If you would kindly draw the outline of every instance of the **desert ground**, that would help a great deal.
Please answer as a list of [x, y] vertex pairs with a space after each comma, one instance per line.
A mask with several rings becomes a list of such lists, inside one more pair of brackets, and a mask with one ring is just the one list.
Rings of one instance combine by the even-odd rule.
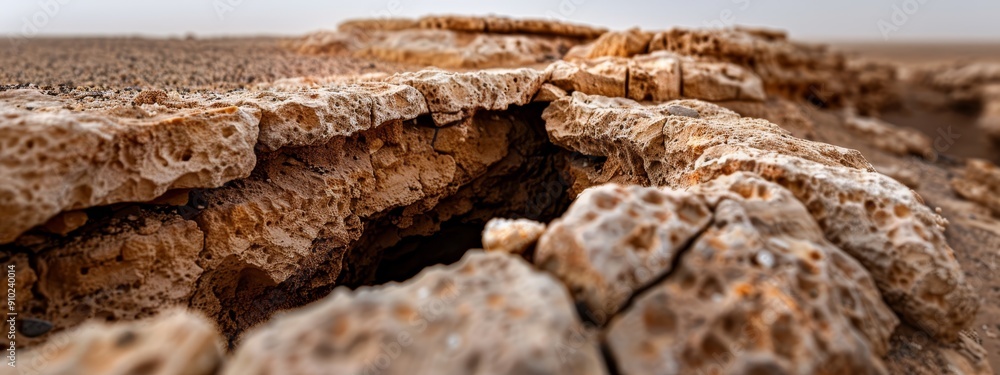
[[608, 30], [601, 27], [498, 17], [431, 16], [419, 19], [349, 21], [338, 28], [290, 38], [36, 38], [0, 43], [0, 257], [13, 281], [8, 304], [16, 313], [17, 368], [0, 368], [0, 373], [313, 374], [367, 373], [423, 374], [758, 374], [762, 373], [991, 374], [1000, 366], [1000, 141], [1000, 44], [801, 43], [780, 31], [759, 29]]

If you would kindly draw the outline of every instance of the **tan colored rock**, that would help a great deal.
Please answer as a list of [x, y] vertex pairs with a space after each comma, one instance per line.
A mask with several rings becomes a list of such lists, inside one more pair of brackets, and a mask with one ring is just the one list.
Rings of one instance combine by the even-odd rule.
[[533, 99], [533, 102], [551, 102], [563, 97], [567, 96], [568, 94], [565, 90], [549, 83], [544, 83], [540, 88], [538, 92]]
[[823, 238], [823, 234], [804, 206], [787, 190], [753, 175], [743, 173], [720, 178], [706, 185], [697, 186], [695, 190], [708, 196], [714, 210], [714, 221], [694, 242], [664, 281], [638, 297], [635, 303], [609, 324], [607, 343], [622, 374], [674, 373], [719, 373], [723, 374], [776, 373], [801, 374], [886, 373], [881, 358], [888, 351], [888, 340], [898, 320], [883, 303], [872, 279], [859, 263]]
[[44, 223], [61, 211], [78, 209], [120, 202], [149, 201], [170, 189], [218, 187], [230, 180], [247, 177], [257, 161], [253, 151], [257, 139], [259, 114], [255, 110], [232, 107], [159, 113], [149, 112], [140, 107], [124, 108], [121, 102], [113, 101], [71, 111], [63, 108], [75, 105], [67, 99], [48, 96], [32, 90], [13, 90], [0, 93], [0, 137], [3, 141], [0, 151], [0, 180], [7, 182], [0, 186], [0, 243], [7, 243], [31, 227]]
[[183, 375], [213, 375], [223, 362], [222, 341], [213, 325], [201, 316], [179, 310], [161, 312], [157, 317], [137, 322], [111, 324], [100, 322], [91, 322], [53, 338], [47, 344], [24, 353], [19, 352], [17, 370], [4, 365], [0, 373], [5, 374], [29, 373], [42, 375], [127, 374]]
[[489, 220], [484, 229], [482, 239], [484, 250], [489, 251], [495, 251], [513, 254], [525, 254], [526, 251], [533, 247], [545, 230], [546, 225], [529, 219], [508, 219], [497, 218]]
[[560, 88], [569, 92], [579, 91], [585, 93], [615, 97], [624, 97], [626, 93], [626, 84], [628, 75], [627, 60], [620, 58], [602, 58], [598, 59], [575, 62], [559, 61], [549, 66], [547, 70], [551, 73], [548, 82]]
[[661, 51], [649, 54], [633, 56], [629, 61], [628, 70], [628, 98], [638, 100], [664, 101], [682, 98], [682, 58], [672, 53]]
[[427, 16], [419, 19], [419, 27], [433, 29], [443, 29], [467, 32], [486, 33], [507, 33], [549, 35], [588, 39], [597, 38], [607, 31], [607, 29], [552, 20], [532, 19], [515, 19], [506, 17], [490, 16], [483, 17], [473, 16], [462, 16], [447, 15], [443, 16]]
[[82, 226], [87, 222], [88, 217], [85, 211], [67, 211], [61, 213], [50, 219], [41, 227], [46, 231], [65, 236], [65, 235]]
[[508, 374], [544, 373], [559, 374], [604, 374], [605, 369], [595, 343], [585, 332], [563, 287], [556, 280], [534, 270], [521, 259], [506, 254], [471, 252], [455, 265], [428, 268], [406, 283], [355, 290], [338, 289], [328, 298], [279, 317], [248, 334], [222, 374], [243, 374], [251, 372], [261, 374], [323, 374], [376, 372], [386, 374], [462, 374], [475, 373]]
[[554, 221], [539, 241], [533, 261], [538, 267], [558, 277], [587, 308], [593, 320], [603, 323], [619, 310], [635, 291], [645, 286], [669, 270], [679, 251], [710, 222], [712, 215], [701, 198], [690, 194], [650, 188], [609, 184], [584, 191], [562, 217]]
[[422, 93], [436, 125], [446, 125], [470, 117], [478, 110], [505, 110], [512, 106], [525, 105], [529, 103], [546, 79], [546, 73], [532, 69], [522, 68], [513, 70], [503, 69], [486, 70], [464, 73], [458, 73], [432, 69], [418, 72], [398, 74], [388, 78], [388, 82], [412, 86]]
[[[990, 136], [994, 139], [996, 143], [1000, 143], [1000, 83], [996, 83], [984, 86], [981, 90], [983, 106], [978, 121], [978, 125]], [[996, 82], [1000, 82], [1000, 77], [998, 77]]]
[[204, 241], [202, 232], [195, 223], [173, 215], [136, 211], [101, 225], [99, 231], [83, 233], [53, 244], [45, 244], [33, 249], [38, 282], [33, 286], [36, 296], [22, 307], [44, 312], [35, 316], [48, 320], [59, 330], [73, 327], [87, 319], [96, 318], [119, 320], [132, 320], [146, 317], [169, 306], [187, 306], [203, 270], [197, 263]]
[[429, 112], [424, 96], [416, 89], [410, 86], [376, 82], [363, 82], [355, 84], [293, 91], [266, 91], [238, 96], [229, 100], [235, 105], [258, 108], [261, 112], [259, 141], [262, 148], [271, 151], [286, 147], [297, 147], [322, 144], [335, 137], [350, 136], [379, 126], [392, 121], [408, 120]]
[[968, 160], [962, 173], [951, 181], [952, 188], [957, 194], [966, 199], [983, 205], [991, 210], [996, 216], [1000, 217], [1000, 168], [985, 160], [975, 159]]
[[574, 41], [557, 38], [522, 35], [490, 34], [468, 34], [447, 30], [405, 30], [407, 31], [374, 34], [367, 43], [341, 34], [315, 42], [316, 37], [302, 41], [302, 46], [317, 45], [329, 45], [332, 52], [343, 51], [352, 51], [358, 56], [422, 66], [432, 66], [444, 68], [486, 68], [507, 67], [512, 68], [547, 63], [559, 58], [563, 51], [574, 45]]
[[900, 325], [891, 339], [892, 348], [885, 360], [890, 373], [897, 374], [931, 375], [944, 374], [983, 375], [995, 374], [988, 361], [988, 354], [975, 337], [968, 332], [963, 331], [954, 343], [943, 343], [936, 341], [929, 335], [906, 325]]
[[935, 160], [937, 155], [932, 144], [932, 140], [918, 130], [898, 126], [875, 118], [863, 117], [849, 115], [844, 123], [849, 128], [859, 132], [868, 139], [877, 147], [883, 150], [900, 156], [917, 155], [929, 160]]
[[683, 76], [682, 80], [683, 84], [682, 93], [684, 97], [713, 101], [736, 100], [765, 100], [766, 96], [761, 79], [753, 72], [731, 63], [715, 63], [687, 60], [682, 63], [681, 71]]
[[651, 33], [644, 32], [636, 28], [623, 31], [613, 31], [605, 33], [591, 44], [587, 58], [594, 58], [614, 56], [617, 57], [631, 57], [635, 55], [645, 53], [652, 37]]
[[[778, 127], [765, 121], [742, 118], [732, 112], [707, 103], [692, 101], [669, 102], [656, 106], [643, 106], [628, 100], [597, 97], [576, 94], [550, 104], [543, 115], [550, 138], [557, 145], [589, 155], [607, 157], [623, 166], [621, 173], [648, 177], [652, 185], [682, 188], [740, 171], [754, 172], [789, 189], [810, 211], [830, 241], [861, 262], [870, 272], [890, 306], [906, 320], [946, 340], [953, 339], [959, 330], [967, 327], [978, 308], [978, 299], [965, 278], [943, 234], [945, 221], [924, 205], [920, 197], [900, 183], [878, 173], [855, 151], [794, 138]], [[700, 118], [670, 115], [666, 107], [680, 104], [698, 110]]]

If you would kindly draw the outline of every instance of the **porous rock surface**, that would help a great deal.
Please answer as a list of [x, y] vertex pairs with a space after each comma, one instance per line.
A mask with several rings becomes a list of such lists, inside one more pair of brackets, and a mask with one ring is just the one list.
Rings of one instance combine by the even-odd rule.
[[27, 229], [43, 223], [61, 211], [114, 203], [152, 200], [170, 189], [217, 187], [228, 181], [248, 176], [256, 161], [253, 149], [257, 142], [259, 111], [234, 107], [161, 112], [158, 108], [126, 107], [112, 101], [80, 104], [74, 101], [50, 97], [33, 90], [13, 90], [0, 93], [0, 137], [4, 145], [0, 148], [0, 178], [6, 182], [0, 186], [0, 243], [10, 242]]
[[216, 373], [223, 362], [222, 340], [215, 327], [202, 316], [181, 310], [167, 310], [152, 318], [140, 321], [114, 324], [95, 322], [85, 324], [71, 331], [61, 333], [44, 345], [22, 354], [18, 359], [17, 367], [2, 366], [1, 374], [36, 374], [45, 375], [68, 374], [145, 374], [168, 375], [208, 375]]
[[633, 305], [612, 321], [608, 330], [608, 344], [623, 374], [676, 373], [786, 373], [790, 374], [885, 373], [881, 358], [888, 349], [888, 339], [899, 320], [883, 303], [872, 279], [862, 265], [826, 240], [804, 206], [788, 190], [749, 174], [734, 174], [695, 189], [710, 202], [714, 215], [712, 224], [696, 238], [665, 279], [637, 297]]
[[[790, 42], [782, 32], [761, 29], [612, 31], [560, 22], [493, 17], [431, 16], [425, 18], [358, 20], [287, 43], [302, 59], [344, 62], [358, 71], [284, 76], [236, 89], [224, 82], [212, 89], [127, 89], [0, 86], [0, 91], [0, 188], [0, 259], [18, 268], [16, 304], [24, 315], [55, 327], [48, 335], [21, 327], [18, 344], [42, 354], [91, 318], [123, 323], [84, 330], [93, 348], [122, 341], [119, 330], [182, 333], [175, 320], [206, 333], [193, 343], [171, 343], [170, 358], [115, 346], [104, 353], [72, 345], [72, 359], [41, 363], [44, 371], [101, 372], [86, 366], [110, 365], [127, 372], [222, 373], [802, 373], [989, 373], [995, 343], [976, 339], [978, 305], [994, 310], [989, 298], [982, 257], [1000, 225], [987, 214], [995, 202], [994, 166], [970, 160], [964, 168], [928, 137], [878, 116], [910, 93], [900, 85], [925, 85], [958, 106], [981, 102], [980, 126], [989, 129], [992, 68], [963, 66], [937, 75], [920, 71], [901, 82], [894, 66], [857, 60], [818, 47]], [[217, 329], [192, 316], [159, 313], [169, 306], [186, 306], [216, 322]], [[235, 354], [220, 360], [218, 331]]]
[[[967, 326], [978, 307], [978, 302], [943, 235], [945, 221], [922, 203], [921, 198], [904, 185], [876, 172], [858, 152], [792, 137], [785, 131], [766, 121], [742, 118], [731, 111], [703, 102], [685, 101], [646, 106], [626, 99], [598, 97], [576, 93], [552, 103], [544, 114], [550, 136], [554, 143], [585, 154], [603, 156], [620, 165], [625, 175], [645, 177], [654, 186], [685, 187], [740, 171], [754, 172], [789, 189], [809, 210], [829, 239], [867, 267], [887, 300], [903, 318], [945, 339], [953, 339], [959, 330]], [[668, 105], [684, 105], [700, 112], [698, 118], [670, 114]]]
[[473, 251], [453, 266], [428, 268], [407, 283], [355, 290], [338, 289], [325, 299], [277, 318], [248, 334], [222, 374], [271, 373], [326, 374], [374, 372], [388, 374], [543, 374], [604, 374], [605, 370], [596, 345], [584, 329], [564, 288], [554, 279], [533, 269], [521, 259], [497, 252], [485, 253]]
[[711, 214], [702, 198], [693, 195], [636, 186], [625, 187], [611, 184], [584, 191], [562, 217], [554, 221], [540, 238], [534, 259], [538, 267], [559, 277], [588, 309], [592, 319], [602, 323], [615, 314], [626, 303], [633, 292], [654, 280], [670, 268], [678, 252], [710, 222]]

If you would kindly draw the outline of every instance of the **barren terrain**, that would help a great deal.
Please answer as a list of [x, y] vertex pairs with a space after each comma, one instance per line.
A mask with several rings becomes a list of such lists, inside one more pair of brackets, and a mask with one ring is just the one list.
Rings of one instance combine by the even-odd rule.
[[1000, 365], [1000, 126], [1000, 48], [993, 46], [806, 44], [773, 29], [614, 30], [549, 21], [431, 15], [422, 19], [360, 20], [298, 38], [168, 39], [108, 38], [34, 39], [0, 48], [0, 260], [16, 269], [18, 368], [0, 368], [0, 373], [311, 374], [365, 373], [423, 374], [771, 374], [992, 374]]

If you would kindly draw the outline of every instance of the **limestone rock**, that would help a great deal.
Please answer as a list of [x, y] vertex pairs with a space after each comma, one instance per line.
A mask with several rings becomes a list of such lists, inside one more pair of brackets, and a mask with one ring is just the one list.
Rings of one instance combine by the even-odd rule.
[[[518, 67], [550, 62], [561, 56], [562, 51], [575, 44], [571, 41], [555, 38], [524, 35], [479, 34], [469, 35], [449, 30], [408, 30], [400, 32], [381, 33], [366, 44], [360, 44], [355, 38], [342, 42], [335, 38], [325, 43], [332, 46], [345, 45], [339, 48], [329, 47], [337, 51], [351, 51], [357, 56], [424, 66], [433, 66], [445, 68], [473, 68]], [[303, 41], [303, 45], [322, 44], [314, 42], [307, 44]]]
[[101, 226], [102, 230], [73, 236], [64, 241], [32, 248], [37, 280], [31, 288], [37, 292], [33, 299], [21, 306], [42, 312], [38, 317], [51, 321], [58, 330], [74, 327], [87, 319], [95, 317], [118, 320], [132, 320], [146, 317], [169, 306], [186, 306], [204, 269], [197, 264], [199, 253], [203, 250], [204, 237], [196, 223], [174, 215], [135, 211], [110, 220]]
[[326, 374], [376, 372], [387, 374], [458, 374], [479, 373], [502, 374], [546, 373], [559, 374], [604, 374], [605, 369], [595, 344], [585, 332], [563, 287], [549, 276], [535, 271], [522, 260], [506, 254], [471, 252], [456, 265], [430, 268], [406, 283], [356, 290], [338, 289], [328, 298], [277, 318], [247, 335], [222, 374], [244, 374], [250, 372], [262, 374]]
[[682, 92], [685, 97], [713, 101], [736, 100], [762, 100], [766, 99], [761, 79], [753, 72], [736, 65], [728, 63], [716, 63], [685, 61], [682, 65], [683, 85]]
[[248, 176], [256, 161], [253, 150], [257, 140], [259, 113], [253, 110], [234, 107], [168, 112], [164, 114], [151, 114], [140, 107], [126, 108], [117, 100], [71, 112], [63, 107], [74, 105], [66, 99], [50, 97], [33, 90], [13, 90], [0, 93], [0, 138], [4, 142], [0, 150], [0, 179], [6, 182], [0, 186], [0, 243], [7, 243], [31, 227], [44, 223], [61, 211], [78, 209], [120, 202], [149, 201], [171, 189], [218, 187], [228, 181]]
[[[741, 118], [734, 113], [710, 104], [694, 101], [671, 102], [655, 106], [643, 106], [629, 100], [602, 98], [576, 94], [552, 103], [543, 115], [550, 137], [556, 144], [587, 155], [607, 157], [623, 166], [620, 172], [647, 177], [652, 185], [682, 188], [740, 171], [754, 172], [789, 189], [807, 207], [830, 241], [858, 260], [868, 269], [885, 298], [904, 319], [946, 340], [953, 339], [959, 330], [967, 327], [978, 308], [978, 300], [964, 276], [944, 236], [944, 220], [924, 205], [920, 197], [903, 185], [878, 173], [855, 151], [794, 138], [778, 127], [765, 121]], [[670, 116], [665, 106], [681, 104], [697, 110], [701, 118]]]
[[410, 73], [403, 73], [387, 78], [388, 82], [410, 85], [421, 92], [426, 100], [427, 106], [436, 124], [446, 125], [471, 116], [476, 110], [505, 110], [511, 106], [528, 104], [545, 81], [546, 76], [543, 72], [527, 68], [510, 70], [500, 69], [463, 73], [456, 73], [433, 69]]
[[221, 340], [214, 326], [201, 316], [180, 310], [162, 312], [157, 317], [138, 322], [110, 324], [101, 322], [91, 322], [71, 331], [60, 334], [45, 345], [19, 355], [17, 370], [4, 365], [0, 373], [7, 374], [25, 373], [42, 374], [137, 374], [176, 375], [213, 375], [223, 362], [223, 354]]
[[628, 64], [628, 98], [639, 100], [664, 101], [682, 98], [682, 58], [669, 52], [659, 51], [645, 55], [638, 55], [631, 58]]
[[585, 93], [615, 97], [622, 97], [626, 96], [627, 66], [626, 60], [619, 58], [604, 58], [577, 62], [571, 62], [559, 61], [549, 66], [547, 70], [550, 72], [549, 83], [569, 92], [579, 91]]
[[312, 89], [306, 91], [266, 91], [230, 99], [235, 105], [258, 108], [261, 113], [259, 143], [263, 149], [271, 151], [287, 146], [298, 147], [324, 143], [335, 137], [349, 136], [372, 129], [391, 121], [408, 120], [429, 112], [426, 102], [420, 92], [411, 86], [374, 82], [364, 82], [356, 84]]
[[471, 16], [457, 16], [448, 15], [444, 16], [426, 16], [418, 20], [420, 28], [445, 29], [458, 31], [471, 32], [508, 33], [526, 34], [549, 35], [589, 39], [597, 38], [608, 30], [601, 28], [552, 20], [532, 19], [515, 19], [506, 17], [490, 16], [483, 17]]
[[931, 375], [942, 374], [985, 375], [995, 374], [987, 359], [988, 353], [975, 338], [969, 332], [963, 332], [959, 335], [958, 340], [952, 343], [943, 343], [934, 340], [925, 333], [906, 325], [901, 325], [897, 329], [891, 340], [892, 348], [886, 357], [886, 363], [890, 373], [897, 374]]
[[845, 122], [848, 128], [856, 130], [872, 141], [876, 147], [891, 153], [902, 156], [913, 154], [932, 160], [936, 160], [936, 153], [933, 147], [931, 139], [917, 130], [897, 126], [875, 118], [853, 116], [849, 115]]
[[534, 260], [538, 267], [555, 275], [567, 285], [577, 300], [584, 304], [595, 321], [602, 323], [618, 311], [634, 292], [656, 279], [669, 269], [678, 252], [709, 223], [712, 215], [701, 198], [690, 194], [633, 186], [626, 187], [610, 184], [585, 190], [562, 217], [554, 221], [539, 241]]
[[538, 92], [533, 99], [533, 102], [551, 102], [563, 97], [567, 96], [568, 94], [565, 90], [549, 83], [544, 83], [540, 88]]
[[1000, 217], [1000, 168], [985, 160], [971, 159], [967, 163], [962, 174], [951, 180], [951, 185], [956, 193], [966, 199], [983, 205], [991, 210], [996, 216]]
[[652, 37], [652, 34], [634, 28], [624, 31], [613, 31], [605, 33], [590, 45], [587, 58], [596, 58], [609, 56], [628, 57], [646, 52], [648, 48], [648, 44]]
[[666, 279], [638, 297], [635, 303], [613, 321], [608, 329], [607, 343], [623, 374], [673, 373], [715, 373], [730, 374], [763, 373], [812, 374], [821, 373], [885, 373], [881, 358], [887, 351], [889, 337], [898, 320], [882, 301], [872, 279], [859, 263], [826, 240], [806, 209], [788, 190], [749, 174], [735, 174], [696, 188], [708, 196], [714, 210], [714, 222], [693, 243]]
[[[1000, 143], [1000, 83], [996, 83], [986, 86], [981, 89], [983, 106], [978, 121], [978, 125], [990, 136], [994, 139], [996, 143]], [[1000, 82], [1000, 78], [996, 80]]]
[[514, 254], [524, 254], [529, 248], [533, 247], [541, 235], [545, 231], [546, 225], [529, 219], [505, 219], [497, 218], [491, 220], [487, 223], [483, 232], [483, 246], [485, 251], [496, 251]]

